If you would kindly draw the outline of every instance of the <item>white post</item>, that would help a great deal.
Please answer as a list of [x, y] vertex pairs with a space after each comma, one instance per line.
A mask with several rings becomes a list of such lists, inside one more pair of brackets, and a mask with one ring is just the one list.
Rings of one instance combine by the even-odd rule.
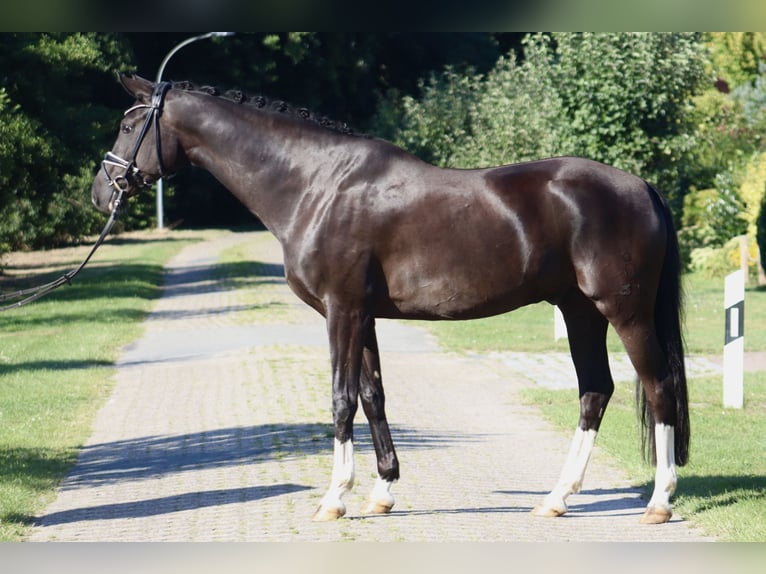
[[554, 342], [562, 338], [568, 338], [567, 329], [565, 321], [562, 313], [558, 306], [554, 306]]
[[741, 269], [725, 277], [724, 307], [725, 311], [725, 337], [723, 359], [723, 407], [743, 408], [744, 345], [744, 316], [745, 274]]

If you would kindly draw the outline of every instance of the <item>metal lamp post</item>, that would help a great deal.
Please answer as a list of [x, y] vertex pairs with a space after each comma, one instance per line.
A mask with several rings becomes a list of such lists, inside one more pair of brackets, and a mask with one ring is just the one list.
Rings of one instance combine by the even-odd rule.
[[[161, 63], [156, 78], [155, 83], [161, 82], [163, 72], [170, 58], [182, 48], [196, 41], [214, 37], [224, 37], [234, 35], [234, 32], [210, 32], [205, 34], [200, 35], [189, 38], [181, 42], [169, 51]], [[162, 230], [164, 226], [163, 205], [163, 192], [164, 188], [163, 181], [161, 177], [157, 182], [156, 211], [157, 211], [157, 228]]]

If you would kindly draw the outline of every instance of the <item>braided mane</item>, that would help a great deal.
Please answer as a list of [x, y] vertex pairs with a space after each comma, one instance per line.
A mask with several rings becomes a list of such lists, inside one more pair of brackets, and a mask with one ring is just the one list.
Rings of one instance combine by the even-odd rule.
[[273, 100], [262, 95], [251, 95], [239, 89], [232, 89], [223, 91], [213, 86], [198, 86], [188, 81], [172, 82], [172, 88], [203, 93], [214, 96], [223, 98], [236, 103], [283, 114], [315, 124], [335, 132], [347, 135], [360, 135], [344, 122], [335, 121], [324, 116], [315, 114], [305, 107], [296, 107], [282, 100]]

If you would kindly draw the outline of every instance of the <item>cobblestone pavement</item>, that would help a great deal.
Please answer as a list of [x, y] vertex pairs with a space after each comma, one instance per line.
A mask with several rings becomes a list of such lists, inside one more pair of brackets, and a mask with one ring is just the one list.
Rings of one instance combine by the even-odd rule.
[[[348, 517], [332, 523], [312, 523], [309, 519], [330, 479], [332, 442], [328, 351], [322, 319], [292, 296], [282, 279], [281, 252], [275, 240], [266, 233], [229, 233], [185, 249], [168, 265], [166, 289], [147, 322], [144, 336], [128, 348], [119, 360], [113, 393], [100, 412], [78, 462], [61, 485], [57, 499], [40, 515], [30, 541], [687, 541], [707, 540], [678, 516], [666, 525], [650, 527], [638, 524], [645, 502], [601, 449], [594, 450], [582, 493], [570, 497], [570, 513], [558, 519], [534, 518], [529, 511], [555, 483], [570, 440], [552, 429], [535, 408], [521, 405], [516, 395], [521, 387], [547, 381], [559, 385], [569, 377], [564, 356], [509, 354], [475, 357], [442, 353], [433, 338], [417, 326], [380, 321], [378, 327], [389, 416], [402, 467], [402, 477], [393, 490], [398, 502], [390, 516], [362, 517], [359, 513], [374, 482], [375, 461], [363, 413], [357, 416], [357, 485], [347, 497]], [[245, 249], [257, 263], [258, 278], [235, 266], [215, 265], [229, 249]], [[702, 362], [694, 368], [717, 368]]]

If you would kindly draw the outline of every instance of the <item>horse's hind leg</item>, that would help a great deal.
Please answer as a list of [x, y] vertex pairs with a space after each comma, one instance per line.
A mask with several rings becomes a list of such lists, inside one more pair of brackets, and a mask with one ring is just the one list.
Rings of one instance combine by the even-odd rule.
[[653, 437], [656, 456], [655, 484], [653, 493], [641, 522], [652, 524], [668, 522], [672, 515], [670, 499], [676, 489], [677, 479], [675, 449], [676, 398], [672, 378], [667, 367], [667, 362], [656, 335], [653, 321], [646, 321], [647, 325], [632, 321], [624, 325], [615, 327], [624, 344], [644, 390], [653, 428], [649, 429], [649, 437]]
[[390, 512], [395, 502], [390, 490], [392, 483], [399, 478], [399, 463], [396, 455], [385, 412], [385, 398], [383, 388], [378, 346], [374, 325], [369, 330], [364, 349], [362, 371], [360, 379], [360, 396], [365, 414], [368, 420], [376, 455], [378, 476], [367, 506], [363, 511], [364, 514], [382, 514]]
[[609, 366], [606, 348], [606, 334], [608, 322], [591, 301], [578, 292], [574, 292], [559, 304], [566, 321], [571, 353], [578, 379], [580, 402], [580, 417], [567, 458], [556, 486], [532, 512], [537, 516], [553, 517], [563, 515], [567, 510], [566, 500], [570, 494], [579, 492], [590, 456], [603, 415], [614, 388]]

